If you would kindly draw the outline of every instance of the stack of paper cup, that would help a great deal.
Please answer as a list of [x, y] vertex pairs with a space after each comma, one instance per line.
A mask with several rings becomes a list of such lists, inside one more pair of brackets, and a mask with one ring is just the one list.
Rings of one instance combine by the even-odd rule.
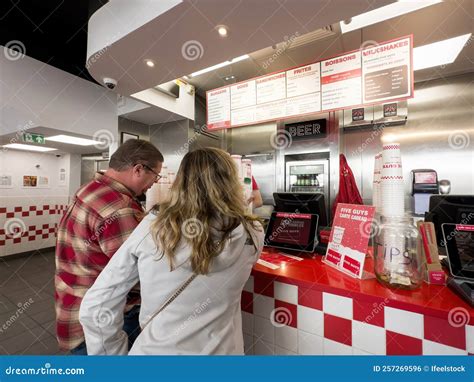
[[372, 203], [374, 207], [375, 207], [377, 212], [379, 212], [381, 207], [381, 195], [380, 190], [382, 159], [382, 151], [375, 156], [374, 169], [373, 186]]
[[400, 150], [400, 144], [396, 143], [388, 143], [383, 145], [382, 157], [381, 180], [381, 184], [380, 189], [381, 197], [380, 199], [382, 214], [387, 217], [403, 216], [405, 211], [404, 206], [404, 184], [401, 159]]
[[[252, 195], [252, 164], [250, 159], [242, 159], [242, 172], [243, 180], [244, 194], [245, 200], [249, 200], [249, 199]], [[247, 210], [247, 212], [251, 214], [253, 209], [253, 203], [249, 203]]]
[[242, 156], [240, 155], [231, 155], [232, 158], [236, 164], [239, 177], [242, 181], [243, 178], [242, 173]]

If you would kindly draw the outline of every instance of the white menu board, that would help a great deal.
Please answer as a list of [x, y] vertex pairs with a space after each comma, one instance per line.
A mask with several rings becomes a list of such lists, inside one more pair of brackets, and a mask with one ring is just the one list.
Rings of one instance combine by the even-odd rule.
[[234, 125], [239, 125], [250, 124], [257, 120], [256, 115], [256, 106], [252, 106], [250, 107], [233, 110], [231, 112], [231, 124]]
[[285, 99], [286, 97], [286, 79], [285, 72], [263, 77], [257, 79], [256, 82], [256, 95], [257, 104], [261, 104], [278, 100]]
[[369, 103], [378, 102], [410, 95], [412, 91], [411, 86], [411, 42], [409, 37], [404, 39], [387, 43], [365, 49], [362, 52], [362, 73], [364, 86], [363, 87], [363, 103]]
[[320, 92], [316, 92], [314, 93], [308, 94], [298, 97], [291, 98], [286, 100], [286, 108], [285, 112], [286, 116], [293, 116], [306, 114], [313, 113], [321, 111], [321, 101]]
[[266, 121], [314, 113], [325, 112], [360, 106], [410, 98], [413, 94], [412, 43], [412, 36], [408, 36], [318, 62], [287, 70], [213, 90], [207, 92], [208, 129], [215, 129], [254, 124]]
[[316, 63], [309, 65], [293, 69], [286, 72], [287, 81], [286, 85], [287, 89], [287, 98], [313, 93], [320, 92], [320, 63]]
[[231, 91], [231, 110], [238, 109], [243, 107], [254, 106], [256, 105], [256, 89], [255, 80], [237, 84], [230, 87]]
[[277, 101], [266, 103], [262, 105], [258, 105], [256, 108], [256, 120], [260, 121], [264, 121], [281, 118], [286, 116], [285, 113], [285, 109], [286, 99]]
[[207, 124], [209, 129], [226, 127], [230, 127], [230, 90], [227, 86], [227, 88], [221, 88], [207, 93]]
[[361, 104], [361, 57], [360, 52], [354, 52], [349, 54], [337, 57], [321, 62], [321, 79], [322, 101], [322, 109], [327, 110], [333, 110], [355, 105]]

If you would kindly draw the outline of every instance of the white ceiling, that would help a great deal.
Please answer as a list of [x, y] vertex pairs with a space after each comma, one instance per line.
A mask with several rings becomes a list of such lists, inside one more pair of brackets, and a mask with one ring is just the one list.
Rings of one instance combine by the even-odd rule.
[[[57, 151], [44, 152], [47, 154], [68, 154], [66, 153], [75, 154], [94, 154], [104, 152], [108, 152], [108, 148], [100, 145], [98, 147], [92, 146], [82, 146], [51, 141], [46, 140], [45, 145], [28, 143], [28, 145], [43, 147], [48, 147], [57, 149]], [[27, 133], [34, 133], [44, 135], [46, 138], [52, 136], [62, 134], [69, 135], [73, 135], [77, 137], [89, 139], [93, 139], [93, 137], [80, 134], [73, 134], [55, 129], [39, 126], [28, 129]], [[6, 135], [0, 136], [0, 146], [11, 143], [22, 143], [20, 134], [16, 133], [12, 133]]]
[[122, 117], [145, 124], [150, 125], [182, 120], [185, 119], [184, 117], [179, 115], [160, 108], [155, 106], [151, 106], [146, 108], [131, 112], [119, 115]]
[[[249, 54], [251, 58], [211, 72], [187, 80], [197, 88], [198, 94], [204, 96], [206, 91], [235, 82], [246, 80], [261, 75], [316, 61], [342, 53], [357, 49], [365, 42], [369, 41], [382, 42], [413, 33], [414, 47], [423, 45], [473, 32], [473, 1], [449, 0], [442, 3], [408, 14], [349, 33], [341, 34], [339, 24], [334, 24], [321, 30], [296, 38], [292, 44], [284, 42]], [[466, 45], [454, 63], [441, 67], [437, 67], [416, 71], [414, 77], [416, 82], [445, 77], [474, 71], [474, 42], [472, 37], [471, 42]], [[275, 53], [278, 57], [268, 66], [269, 60]], [[235, 79], [227, 81], [223, 78], [234, 75]], [[278, 48], [286, 47], [282, 53], [278, 55]]]
[[[88, 44], [96, 47], [97, 53], [89, 52], [88, 68], [91, 75], [101, 84], [103, 77], [112, 77], [119, 81], [114, 91], [120, 94], [129, 95], [247, 53], [256, 51], [283, 41], [285, 36], [292, 36], [297, 32], [304, 34], [393, 2], [393, 0], [293, 0], [241, 0], [237, 1], [199, 0], [183, 0], [180, 4], [152, 19], [123, 37], [118, 37], [112, 44], [103, 44], [102, 49], [94, 43], [98, 41], [113, 41], [112, 36], [122, 36], [123, 24], [116, 15], [123, 13], [123, 7], [129, 4], [130, 10], [130, 18], [136, 19], [148, 8], [132, 7], [133, 3], [116, 2], [112, 1], [106, 4], [95, 13], [89, 27]], [[229, 28], [228, 38], [221, 38], [214, 29], [222, 23]], [[148, 68], [145, 64], [144, 59], [154, 60], [155, 68]], [[193, 45], [198, 50], [193, 52], [185, 49]], [[153, 7], [149, 7], [148, 12], [154, 12]]]

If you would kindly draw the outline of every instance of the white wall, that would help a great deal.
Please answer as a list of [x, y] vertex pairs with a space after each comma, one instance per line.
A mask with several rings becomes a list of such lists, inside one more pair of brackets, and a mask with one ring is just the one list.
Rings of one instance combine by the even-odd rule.
[[[0, 188], [0, 228], [4, 230], [0, 232], [0, 257], [54, 246], [55, 245], [57, 225], [65, 210], [71, 197], [78, 190], [80, 179], [80, 155], [65, 155], [59, 158], [52, 154], [37, 153], [7, 149], [0, 150], [0, 175], [12, 175], [13, 188]], [[23, 175], [42, 176], [49, 176], [49, 188], [23, 188]], [[66, 170], [66, 181], [64, 185], [60, 184], [59, 175], [61, 167]], [[12, 235], [12, 230], [16, 227], [21, 230], [19, 235]]]
[[[15, 150], [0, 150], [0, 175], [8, 174], [13, 176], [13, 188], [0, 189], [0, 206], [2, 203], [2, 199], [6, 197], [32, 197], [41, 205], [41, 197], [60, 196], [69, 196], [73, 195], [79, 186], [80, 178], [80, 156], [67, 154], [58, 158], [52, 154], [46, 154]], [[50, 180], [50, 188], [22, 188], [22, 179], [23, 175], [48, 176]], [[59, 172], [60, 168], [66, 168], [66, 185], [59, 185]]]
[[188, 84], [179, 85], [179, 97], [175, 98], [162, 93], [157, 90], [152, 88], [131, 95], [131, 97], [144, 102], [150, 105], [152, 105], [179, 115], [191, 120], [194, 120], [195, 116], [195, 95], [193, 86]]
[[[73, 133], [79, 133], [91, 136], [96, 132], [104, 129], [110, 131], [115, 137], [117, 133], [117, 95], [104, 88], [27, 56], [14, 61], [7, 59], [7, 54], [0, 54], [0, 135], [16, 132], [20, 128], [42, 126]], [[3, 53], [4, 47], [0, 47]]]
[[353, 172], [364, 202], [370, 203], [372, 198], [372, 189], [374, 157], [382, 148], [381, 136], [386, 135], [394, 135], [393, 141], [400, 143], [405, 183], [405, 205], [407, 210], [412, 208], [410, 173], [411, 169], [433, 169], [437, 171], [439, 179], [447, 179], [451, 181], [451, 194], [474, 194], [474, 149], [473, 96], [472, 85], [474, 73], [417, 83], [415, 83], [415, 98], [408, 100], [408, 118], [404, 126], [385, 127], [382, 132], [375, 133], [369, 129], [360, 131], [345, 131], [342, 135], [342, 151], [346, 156]]

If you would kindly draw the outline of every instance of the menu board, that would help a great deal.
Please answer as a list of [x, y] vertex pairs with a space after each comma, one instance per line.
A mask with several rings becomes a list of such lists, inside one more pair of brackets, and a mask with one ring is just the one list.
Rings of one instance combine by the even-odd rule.
[[290, 70], [286, 72], [286, 79], [287, 77], [286, 86], [287, 96], [288, 98], [292, 97], [299, 96], [316, 93], [320, 93], [320, 63], [317, 63]]
[[375, 102], [379, 102], [411, 95], [412, 91], [411, 86], [412, 82], [411, 78], [412, 74], [411, 65], [411, 40], [409, 37], [400, 40], [379, 45], [365, 49], [362, 52], [363, 93], [363, 103]]
[[230, 120], [231, 111], [230, 102], [230, 90], [227, 86], [227, 88], [221, 88], [207, 93], [207, 123], [208, 129], [214, 129], [226, 127], [231, 127]]
[[208, 130], [247, 125], [301, 115], [311, 114], [385, 102], [391, 100], [401, 100], [413, 97], [412, 35], [328, 59], [283, 71], [213, 90], [207, 92]]
[[279, 73], [275, 75], [265, 76], [260, 78], [256, 80], [256, 86], [257, 96], [256, 98], [257, 104], [262, 104], [273, 101], [285, 99], [286, 95], [286, 77], [285, 73]]
[[249, 81], [247, 82], [241, 83], [230, 87], [231, 91], [231, 110], [237, 109], [250, 106], [254, 106], [256, 103], [256, 90], [255, 81]]
[[323, 61], [321, 64], [322, 68], [321, 71], [322, 107], [324, 110], [339, 109], [353, 105], [357, 105], [361, 104], [361, 67], [360, 52], [356, 52]]

